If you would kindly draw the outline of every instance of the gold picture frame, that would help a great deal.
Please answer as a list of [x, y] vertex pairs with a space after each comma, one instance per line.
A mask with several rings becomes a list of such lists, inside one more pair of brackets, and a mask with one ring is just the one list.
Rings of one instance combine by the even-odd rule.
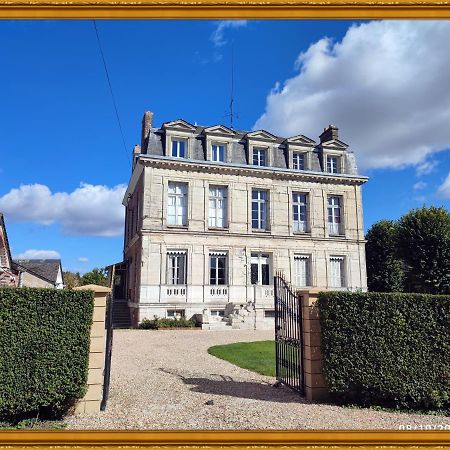
[[[105, 19], [231, 19], [235, 18], [256, 19], [450, 19], [450, 1], [428, 0], [277, 0], [109, 0], [0, 0], [0, 19], [86, 19], [90, 18]], [[45, 449], [55, 449], [100, 448], [104, 449], [135, 448], [200, 448], [211, 449], [290, 448], [427, 448], [431, 449], [450, 447], [450, 431], [295, 431], [287, 430], [265, 431], [72, 431], [57, 430], [53, 431], [0, 431], [0, 449], [22, 448]]]

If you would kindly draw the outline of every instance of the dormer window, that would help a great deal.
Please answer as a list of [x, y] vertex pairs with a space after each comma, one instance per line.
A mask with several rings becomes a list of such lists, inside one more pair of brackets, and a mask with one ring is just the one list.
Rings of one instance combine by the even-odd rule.
[[186, 156], [187, 145], [187, 141], [183, 139], [172, 139], [171, 144], [172, 144], [171, 151], [171, 156], [174, 157], [181, 158], [185, 158]]
[[254, 147], [253, 150], [253, 165], [262, 166], [266, 166], [267, 164], [267, 149], [263, 148]]
[[293, 169], [296, 170], [305, 170], [305, 155], [304, 153], [294, 152], [293, 155]]
[[326, 158], [326, 165], [327, 169], [326, 169], [328, 173], [340, 173], [340, 157], [334, 156], [329, 156], [329, 154]]
[[224, 144], [220, 144], [214, 143], [216, 144], [212, 144], [211, 160], [217, 162], [225, 162], [225, 146]]

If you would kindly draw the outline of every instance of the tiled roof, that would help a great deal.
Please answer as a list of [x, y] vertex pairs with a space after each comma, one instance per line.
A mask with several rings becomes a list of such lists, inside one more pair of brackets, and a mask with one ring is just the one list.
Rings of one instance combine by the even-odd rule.
[[25, 260], [14, 260], [14, 263], [28, 271], [50, 282], [55, 284], [57, 280], [58, 273], [61, 263], [61, 259], [31, 259]]

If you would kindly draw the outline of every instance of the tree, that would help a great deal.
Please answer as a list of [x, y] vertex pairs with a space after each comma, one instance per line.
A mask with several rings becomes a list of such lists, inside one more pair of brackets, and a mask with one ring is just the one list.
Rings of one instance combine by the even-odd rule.
[[80, 285], [80, 276], [79, 272], [75, 273], [68, 271], [64, 272], [63, 273], [64, 283], [66, 288], [71, 289]]
[[101, 268], [95, 268], [91, 271], [86, 273], [81, 277], [80, 284], [81, 286], [89, 284], [94, 284], [104, 286], [108, 285], [107, 284], [107, 273], [105, 269]]
[[404, 285], [404, 277], [403, 264], [398, 254], [397, 242], [398, 226], [396, 222], [387, 220], [382, 220], [372, 225], [368, 231], [366, 237], [367, 241], [366, 246], [366, 254], [368, 285], [369, 291], [380, 292], [399, 292], [403, 291]]
[[398, 242], [399, 252], [406, 266], [406, 286], [408, 291], [413, 292], [437, 294], [450, 294], [450, 214], [444, 207], [423, 207], [411, 211], [401, 217], [398, 227]]

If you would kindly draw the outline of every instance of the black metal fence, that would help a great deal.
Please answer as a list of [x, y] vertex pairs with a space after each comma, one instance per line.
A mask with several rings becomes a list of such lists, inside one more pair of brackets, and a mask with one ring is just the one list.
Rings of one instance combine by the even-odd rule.
[[276, 361], [276, 377], [278, 382], [286, 385], [304, 395], [303, 345], [302, 307], [301, 296], [295, 293], [286, 282], [280, 273], [277, 273], [274, 278], [275, 316], [275, 339]]

